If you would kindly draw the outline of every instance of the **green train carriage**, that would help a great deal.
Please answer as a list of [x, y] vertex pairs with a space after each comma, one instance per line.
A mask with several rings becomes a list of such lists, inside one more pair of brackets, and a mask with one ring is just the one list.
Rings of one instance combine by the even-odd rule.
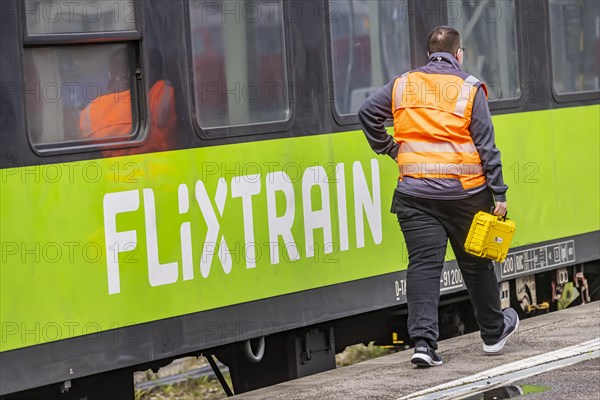
[[[426, 62], [425, 38], [431, 28], [447, 22], [463, 32], [467, 70], [487, 82], [498, 146], [502, 151], [511, 217], [517, 222], [517, 233], [507, 261], [495, 266], [504, 292], [525, 313], [547, 302], [553, 307], [565, 306], [559, 291], [577, 291], [585, 301], [597, 285], [600, 235], [599, 12], [593, 1], [346, 1], [146, 1], [81, 2], [66, 6], [58, 1], [2, 1], [0, 146], [2, 263], [0, 271], [0, 395], [12, 398], [83, 396], [133, 396], [133, 371], [160, 367], [183, 355], [213, 354], [229, 366], [236, 393], [335, 367], [333, 355], [351, 344], [377, 339], [382, 343], [403, 329], [407, 256], [395, 218], [387, 213], [398, 172], [392, 160], [372, 154], [358, 126], [356, 112], [363, 99], [394, 76]], [[130, 127], [124, 132], [103, 137], [84, 136], [81, 113], [116, 81], [129, 96]], [[441, 279], [445, 303], [458, 302], [465, 294], [458, 268], [450, 253]], [[254, 353], [264, 343], [263, 358]], [[155, 96], [157, 82], [164, 91]]]

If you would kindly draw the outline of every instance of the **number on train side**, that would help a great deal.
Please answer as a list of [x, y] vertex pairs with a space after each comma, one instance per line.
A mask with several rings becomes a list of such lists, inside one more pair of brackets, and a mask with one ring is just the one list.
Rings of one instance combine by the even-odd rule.
[[504, 275], [509, 274], [514, 272], [514, 258], [512, 257], [507, 257], [505, 261], [502, 264], [502, 274]]

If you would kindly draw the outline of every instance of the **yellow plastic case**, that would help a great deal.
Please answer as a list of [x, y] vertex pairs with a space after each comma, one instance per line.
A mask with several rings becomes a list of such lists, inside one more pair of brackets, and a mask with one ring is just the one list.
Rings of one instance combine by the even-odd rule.
[[480, 211], [475, 216], [471, 225], [465, 244], [465, 248], [466, 252], [477, 256], [491, 259], [500, 262], [504, 261], [508, 252], [513, 237], [515, 232], [516, 225], [514, 221], [490, 214], [486, 212]]

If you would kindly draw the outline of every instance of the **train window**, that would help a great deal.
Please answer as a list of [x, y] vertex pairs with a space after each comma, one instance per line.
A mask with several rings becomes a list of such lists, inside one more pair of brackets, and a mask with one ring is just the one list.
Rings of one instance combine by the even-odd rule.
[[282, 1], [256, 1], [224, 0], [218, 1], [190, 0], [189, 4], [192, 59], [196, 117], [200, 127], [205, 129], [277, 122], [289, 120], [290, 114], [285, 38]]
[[464, 70], [483, 80], [488, 88], [490, 101], [499, 100], [515, 99], [519, 97], [520, 91], [520, 81], [518, 63], [516, 9], [515, 0], [448, 0], [448, 23], [459, 31], [465, 48], [463, 66]]
[[549, 4], [553, 76], [554, 91], [558, 94], [589, 92], [600, 90], [600, 8], [597, 0], [551, 0]]
[[89, 0], [67, 1], [43, 0], [25, 0], [24, 11], [28, 34], [45, 34], [120, 31], [136, 30], [134, 0]]
[[132, 87], [134, 80], [134, 72], [131, 67], [132, 61], [133, 45], [124, 43], [109, 44], [57, 46], [26, 48], [24, 53], [25, 65], [25, 101], [27, 114], [29, 138], [34, 146], [60, 144], [66, 142], [85, 143], [104, 141], [117, 138], [122, 140], [137, 130], [132, 118], [135, 113], [135, 105]]
[[141, 36], [137, 30], [134, 0], [88, 0], [59, 2], [50, 0], [25, 0], [22, 4], [25, 28], [23, 57], [24, 73], [24, 98], [27, 121], [27, 133], [31, 144], [36, 151], [52, 153], [88, 149], [98, 145], [105, 147], [122, 146], [123, 142], [134, 141], [139, 130], [141, 114], [136, 94], [140, 85], [137, 55], [139, 51], [138, 41]]
[[382, 1], [358, 0], [329, 0], [329, 19], [332, 60], [335, 109], [338, 115], [356, 114], [363, 101], [371, 94], [395, 77], [411, 69], [410, 37], [408, 0]]

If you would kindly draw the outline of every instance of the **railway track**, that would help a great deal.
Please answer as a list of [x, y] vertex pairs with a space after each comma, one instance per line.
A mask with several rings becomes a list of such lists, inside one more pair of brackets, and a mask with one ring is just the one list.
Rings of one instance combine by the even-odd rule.
[[[203, 377], [212, 378], [216, 378], [216, 376], [209, 364], [192, 370], [148, 381], [142, 382], [135, 385], [135, 389], [148, 391], [160, 387], [173, 385], [190, 380], [198, 379]], [[217, 363], [219, 370], [223, 373], [229, 372], [228, 367], [221, 363]]]

